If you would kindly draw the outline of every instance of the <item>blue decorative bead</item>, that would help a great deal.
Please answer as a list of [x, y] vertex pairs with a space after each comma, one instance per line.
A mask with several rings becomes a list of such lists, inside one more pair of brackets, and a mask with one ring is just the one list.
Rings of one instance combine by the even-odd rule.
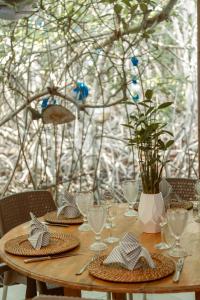
[[133, 76], [132, 81], [133, 84], [137, 84], [137, 76]]
[[87, 86], [84, 83], [80, 82], [76, 82], [76, 86], [73, 90], [74, 93], [76, 93], [76, 96], [77, 100], [84, 101], [89, 94], [89, 90]]
[[136, 56], [132, 56], [134, 57], [131, 57], [131, 61], [133, 65], [133, 66], [137, 66], [139, 62], [138, 58]]
[[132, 96], [133, 101], [136, 103], [138, 102], [140, 97], [138, 96], [140, 95], [136, 94]]
[[49, 98], [44, 98], [42, 101], [41, 108], [44, 109], [48, 106], [48, 102]]

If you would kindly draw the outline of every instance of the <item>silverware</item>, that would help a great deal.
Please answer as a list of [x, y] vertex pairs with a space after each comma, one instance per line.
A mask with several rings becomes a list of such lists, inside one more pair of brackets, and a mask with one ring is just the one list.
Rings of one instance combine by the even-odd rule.
[[24, 259], [24, 263], [29, 263], [42, 261], [56, 259], [60, 258], [69, 257], [80, 255], [82, 254], [78, 253], [75, 253], [73, 254], [68, 254], [49, 256], [36, 257], [32, 258]]
[[96, 260], [96, 255], [94, 256], [87, 261], [81, 268], [80, 270], [75, 273], [75, 275], [81, 275], [87, 268], [92, 261], [94, 261], [95, 258]]
[[44, 221], [41, 223], [49, 226], [56, 226], [65, 227], [69, 227], [70, 225], [59, 223], [52, 223], [45, 221]]
[[173, 277], [173, 282], [179, 282], [180, 275], [184, 264], [184, 258], [182, 257], [183, 258], [179, 258], [176, 264], [176, 269], [175, 273]]

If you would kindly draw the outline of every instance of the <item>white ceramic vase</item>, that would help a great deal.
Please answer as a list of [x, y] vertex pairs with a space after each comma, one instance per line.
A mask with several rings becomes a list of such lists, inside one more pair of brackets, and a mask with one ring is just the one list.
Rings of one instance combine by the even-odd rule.
[[143, 232], [148, 233], [156, 233], [161, 231], [160, 225], [159, 224], [161, 220], [160, 219], [160, 218], [163, 214], [165, 210], [164, 202], [163, 200], [162, 193], [154, 194], [146, 194], [142, 193], [140, 199], [138, 211], [139, 219], [141, 223], [143, 228]]

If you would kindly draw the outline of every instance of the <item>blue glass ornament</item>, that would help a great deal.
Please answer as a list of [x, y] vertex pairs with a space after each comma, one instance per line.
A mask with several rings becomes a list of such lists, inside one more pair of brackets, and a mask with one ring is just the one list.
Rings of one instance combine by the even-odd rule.
[[139, 61], [137, 57], [136, 56], [132, 56], [134, 57], [131, 57], [131, 61], [133, 65], [134, 66], [138, 66]]
[[49, 98], [44, 98], [42, 101], [41, 108], [44, 109], [48, 106], [48, 102]]
[[140, 95], [136, 94], [132, 96], [133, 101], [136, 103], [138, 102], [140, 97], [138, 96]]
[[76, 82], [76, 86], [73, 90], [74, 93], [76, 93], [76, 99], [81, 101], [85, 101], [86, 98], [89, 94], [89, 90], [88, 88], [84, 83], [80, 82]]
[[132, 81], [133, 84], [137, 84], [137, 76], [133, 76]]

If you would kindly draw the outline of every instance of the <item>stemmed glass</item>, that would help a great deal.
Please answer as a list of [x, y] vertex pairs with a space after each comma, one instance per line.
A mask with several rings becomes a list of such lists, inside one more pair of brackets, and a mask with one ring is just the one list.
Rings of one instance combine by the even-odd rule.
[[160, 243], [155, 245], [155, 248], [161, 250], [169, 249], [171, 246], [172, 245], [168, 245], [165, 241], [164, 230], [167, 225], [167, 220], [165, 216], [161, 216], [160, 219], [160, 224], [159, 222], [161, 229], [161, 241]]
[[125, 213], [124, 215], [129, 217], [133, 216], [137, 216], [137, 212], [133, 210], [134, 205], [137, 198], [138, 193], [139, 189], [138, 182], [137, 180], [126, 180], [122, 182], [122, 186], [124, 194], [125, 197], [128, 203], [128, 209]]
[[101, 237], [100, 235], [104, 227], [106, 220], [107, 215], [105, 206], [97, 205], [93, 206], [88, 208], [88, 222], [90, 226], [90, 227], [95, 234], [95, 241], [94, 243], [90, 245], [90, 250], [95, 251], [102, 251], [106, 249], [107, 247], [107, 245], [105, 243], [101, 242]]
[[93, 205], [93, 194], [92, 192], [84, 191], [82, 192], [76, 193], [75, 198], [76, 204], [80, 212], [83, 216], [84, 220], [84, 223], [83, 224], [79, 226], [79, 230], [82, 231], [90, 231], [90, 227], [87, 221], [87, 216], [88, 208]]
[[110, 234], [110, 236], [109, 237], [105, 239], [105, 243], [106, 242], [110, 244], [115, 243], [119, 241], [119, 238], [115, 236], [113, 236], [112, 231], [112, 230], [116, 225], [114, 224], [114, 220], [117, 215], [118, 211], [118, 204], [116, 202], [112, 201], [108, 211], [108, 216], [109, 228], [108, 226]]
[[184, 230], [187, 223], [188, 215], [188, 211], [184, 209], [180, 208], [178, 209], [169, 209], [167, 212], [167, 219], [169, 227], [171, 231], [175, 238], [175, 244], [173, 248], [168, 251], [169, 255], [175, 257], [180, 257], [187, 256], [187, 252], [181, 247], [180, 242], [180, 238]]

